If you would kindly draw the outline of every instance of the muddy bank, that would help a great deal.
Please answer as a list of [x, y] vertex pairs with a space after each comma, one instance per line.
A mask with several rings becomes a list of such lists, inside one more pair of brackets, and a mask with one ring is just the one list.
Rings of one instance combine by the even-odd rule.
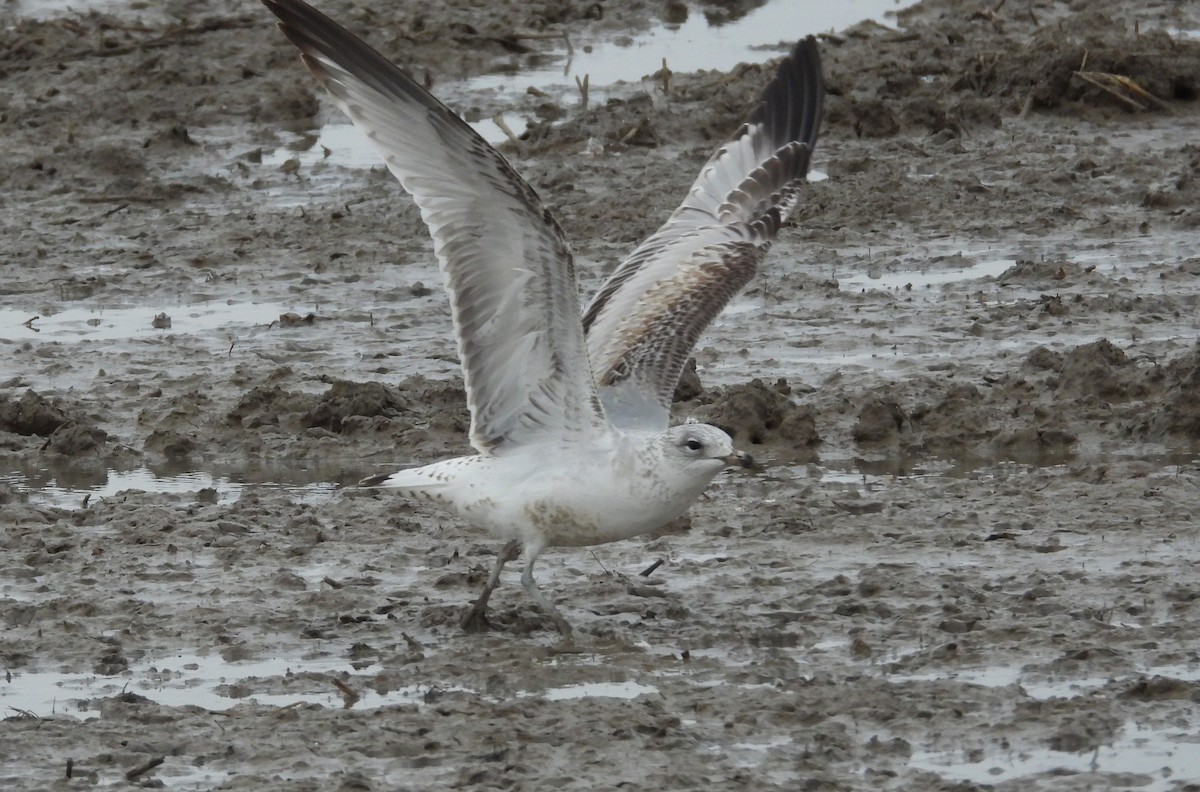
[[[5, 789], [38, 789], [132, 782], [177, 789], [688, 788], [721, 784], [750, 789], [1193, 789], [1198, 782], [1193, 711], [1197, 697], [1197, 299], [1197, 13], [1189, 3], [977, 4], [932, 0], [900, 13], [898, 30], [868, 23], [821, 38], [830, 92], [815, 181], [761, 274], [704, 337], [675, 411], [725, 426], [765, 469], [723, 476], [687, 518], [656, 536], [579, 552], [548, 553], [538, 569], [542, 586], [582, 634], [582, 651], [564, 653], [549, 624], [507, 577], [494, 598], [496, 633], [465, 637], [455, 626], [494, 562], [495, 543], [448, 518], [377, 492], [335, 488], [390, 467], [466, 453], [467, 418], [440, 280], [420, 217], [386, 172], [303, 155], [329, 111], [265, 12], [245, 3], [165, 4], [6, 22], [0, 30], [0, 122], [8, 152], [0, 171], [0, 606]], [[552, 207], [575, 244], [585, 294], [666, 215], [771, 72], [750, 63], [730, 70], [652, 76], [588, 107], [529, 94], [506, 108], [532, 125], [506, 152]], [[322, 6], [434, 85], [559, 57], [559, 43], [514, 34], [566, 31], [575, 47], [632, 35], [679, 16], [681, 4], [562, 3], [371, 7], [335, 1]], [[738, 15], [738, 4], [688, 5], [691, 15]], [[504, 102], [468, 97], [485, 118]]]

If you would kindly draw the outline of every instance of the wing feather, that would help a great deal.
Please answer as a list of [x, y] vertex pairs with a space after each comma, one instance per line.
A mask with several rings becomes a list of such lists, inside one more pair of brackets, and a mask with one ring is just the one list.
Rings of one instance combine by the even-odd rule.
[[667, 425], [671, 397], [686, 360], [703, 330], [753, 276], [781, 226], [798, 201], [820, 125], [825, 90], [816, 41], [811, 36], [799, 42], [778, 69], [742, 128], [709, 159], [676, 212], [619, 266], [594, 297], [583, 315], [588, 349], [608, 418], [619, 426], [653, 428]]
[[498, 152], [448, 108], [363, 41], [300, 0], [262, 0], [279, 19], [280, 30], [300, 49], [304, 63], [341, 109], [380, 150], [389, 169], [413, 196], [431, 233], [449, 297], [472, 421], [470, 441], [482, 454], [540, 437], [562, 437], [602, 430], [607, 426], [590, 371], [578, 305], [578, 293], [571, 252], [557, 223], [543, 207], [537, 195]]

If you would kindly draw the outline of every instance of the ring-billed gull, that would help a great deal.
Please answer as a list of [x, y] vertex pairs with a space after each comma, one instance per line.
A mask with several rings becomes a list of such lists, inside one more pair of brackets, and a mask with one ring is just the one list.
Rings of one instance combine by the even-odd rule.
[[781, 64], [742, 128], [710, 158], [677, 211], [620, 265], [581, 314], [572, 256], [564, 234], [535, 193], [501, 154], [436, 98], [367, 44], [301, 0], [263, 0], [333, 101], [378, 147], [389, 169], [412, 196], [429, 228], [449, 296], [471, 420], [470, 441], [478, 454], [373, 477], [362, 484], [390, 488], [450, 510], [507, 541], [479, 599], [462, 622], [465, 629], [484, 627], [487, 602], [505, 563], [524, 551], [523, 587], [566, 637], [572, 628], [538, 588], [531, 571], [545, 547], [595, 545], [654, 531], [684, 513], [723, 468], [750, 463], [724, 430], [695, 422], [669, 427], [670, 398], [690, 352], [704, 328], [750, 279], [801, 193], [820, 122], [825, 90], [817, 46], [811, 36], [799, 42]]

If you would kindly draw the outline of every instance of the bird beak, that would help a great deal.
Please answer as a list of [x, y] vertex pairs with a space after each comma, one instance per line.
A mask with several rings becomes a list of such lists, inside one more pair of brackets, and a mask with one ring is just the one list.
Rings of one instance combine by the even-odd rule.
[[736, 451], [723, 459], [728, 466], [734, 467], [751, 468], [755, 468], [755, 463], [752, 457], [746, 452]]

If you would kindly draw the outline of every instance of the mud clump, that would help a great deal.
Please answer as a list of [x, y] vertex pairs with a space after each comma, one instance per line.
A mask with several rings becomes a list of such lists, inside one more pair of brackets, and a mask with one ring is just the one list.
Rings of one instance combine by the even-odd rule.
[[1047, 288], [1053, 288], [1061, 285], [1064, 280], [1081, 272], [1081, 268], [1076, 263], [1065, 261], [1036, 261], [1025, 259], [1020, 259], [998, 276], [997, 281], [1005, 285], [1016, 283]]
[[66, 456], [76, 456], [86, 453], [92, 452], [106, 444], [109, 438], [106, 432], [96, 427], [73, 422], [69, 422], [61, 426], [50, 436], [47, 450]]
[[1062, 458], [1078, 440], [1077, 431], [1064, 423], [1063, 412], [1043, 404], [1049, 397], [1046, 383], [1026, 379], [1018, 374], [1011, 374], [983, 388], [971, 383], [952, 385], [936, 403], [916, 405], [909, 413], [909, 423], [896, 441], [904, 450], [950, 457], [979, 457], [1042, 461]]
[[[997, 128], [1006, 113], [1025, 113], [1031, 110], [1077, 114], [1171, 111], [1178, 103], [1195, 101], [1200, 94], [1200, 43], [1162, 30], [1135, 33], [1132, 25], [1091, 10], [1073, 16], [1067, 27], [1009, 16], [1003, 28], [986, 23], [964, 23], [961, 18], [906, 20], [906, 36], [897, 38], [873, 23], [863, 23], [846, 31], [847, 38], [871, 40], [875, 57], [867, 68], [859, 59], [842, 57], [839, 48], [830, 48], [826, 76], [829, 87], [828, 124], [864, 138], [890, 138], [915, 130], [958, 137], [983, 129]], [[1016, 28], [1026, 28], [1030, 37], [1018, 44], [1011, 38]], [[1142, 90], [1128, 89], [1130, 82]]]
[[1145, 397], [1149, 392], [1136, 365], [1128, 359], [1124, 352], [1106, 339], [1077, 347], [1065, 356], [1059, 369], [1060, 377], [1056, 396], [1083, 399], [1098, 399], [1110, 403]]
[[923, 450], [941, 454], [958, 455], [974, 449], [990, 440], [998, 432], [985, 417], [986, 413], [983, 407], [985, 397], [975, 384], [964, 384], [953, 387], [935, 404], [929, 406], [921, 405], [911, 410], [910, 415], [915, 434], [914, 443]]
[[22, 435], [33, 435], [47, 437], [53, 434], [58, 428], [71, 420], [65, 412], [35, 391], [30, 388], [18, 399], [10, 399], [0, 404], [0, 430]]
[[812, 411], [806, 406], [796, 404], [791, 397], [792, 390], [782, 378], [770, 386], [755, 378], [750, 382], [710, 392], [700, 397], [701, 405], [691, 412], [697, 420], [717, 426], [729, 434], [737, 445], [765, 446], [771, 449], [792, 452], [809, 452], [820, 443]]
[[[1056, 108], [1065, 103], [1078, 101], [1101, 102], [1129, 109], [1138, 109], [1136, 100], [1122, 102], [1112, 94], [1079, 77], [1080, 69], [1090, 73], [1113, 74], [1132, 81], [1161, 102], [1196, 100], [1200, 86], [1200, 45], [1186, 39], [1175, 39], [1160, 29], [1136, 36], [1111, 34], [1091, 37], [1085, 42], [1072, 36], [1063, 36], [1060, 30], [1048, 28], [1036, 34], [1021, 57], [997, 60], [970, 78], [984, 93], [1002, 95], [1025, 94], [1034, 108]], [[1160, 109], [1148, 101], [1141, 109]]]
[[1152, 404], [1140, 412], [1140, 418], [1135, 421], [1131, 430], [1134, 435], [1154, 439], [1170, 436], [1184, 437], [1192, 441], [1200, 441], [1200, 344], [1190, 351], [1172, 361], [1156, 373], [1161, 381], [1161, 390]]
[[1062, 351], [1038, 345], [1025, 356], [1022, 373], [1014, 372], [990, 382], [985, 389], [971, 383], [954, 386], [937, 402], [914, 406], [908, 411], [909, 425], [897, 423], [905, 408], [879, 397], [863, 405], [853, 439], [864, 445], [898, 443], [907, 450], [943, 454], [998, 454], [1007, 458], [1039, 458], [1067, 453], [1082, 435], [1116, 432], [1125, 437], [1151, 441], [1183, 438], [1193, 442], [1200, 439], [1200, 347], [1195, 348], [1164, 365], [1145, 365], [1105, 338]]
[[703, 392], [703, 386], [697, 372], [695, 358], [689, 358], [676, 385], [672, 400], [674, 402], [686, 402], [699, 397]]
[[471, 421], [462, 380], [458, 377], [447, 380], [435, 380], [415, 375], [401, 382], [397, 389], [405, 394], [408, 402], [409, 417], [419, 419], [429, 428], [443, 433], [460, 436], [465, 443]]
[[867, 446], [893, 446], [899, 443], [901, 435], [906, 429], [911, 431], [907, 415], [897, 402], [893, 400], [876, 397], [866, 401], [861, 408], [852, 435], [856, 443]]
[[340, 433], [349, 428], [348, 422], [351, 418], [398, 417], [408, 408], [408, 402], [396, 388], [377, 382], [358, 383], [341, 380], [334, 382], [329, 390], [321, 396], [317, 404], [302, 415], [299, 423], [306, 428], [319, 427]]
[[1029, 352], [1026, 357], [1026, 364], [1035, 370], [1040, 371], [1060, 371], [1063, 363], [1063, 355], [1050, 349], [1044, 345], [1039, 345]]
[[266, 426], [277, 426], [283, 416], [307, 409], [312, 397], [286, 390], [278, 385], [263, 385], [250, 389], [225, 416], [227, 422], [250, 429]]
[[175, 460], [188, 458], [197, 448], [197, 442], [192, 438], [179, 432], [163, 428], [157, 428], [148, 436], [143, 445], [145, 451], [160, 454], [166, 458]]
[[434, 380], [415, 375], [393, 385], [375, 381], [362, 382], [329, 378], [330, 386], [323, 394], [311, 394], [274, 384], [262, 384], [249, 389], [224, 416], [224, 426], [202, 426], [198, 435], [179, 434], [177, 424], [160, 424], [146, 441], [146, 448], [171, 458], [191, 454], [201, 441], [215, 449], [261, 449], [265, 437], [274, 455], [302, 457], [321, 449], [323, 443], [336, 442], [357, 455], [369, 456], [400, 448], [415, 458], [446, 456], [446, 445], [465, 454], [470, 420], [460, 379]]
[[74, 418], [59, 406], [30, 388], [18, 399], [10, 399], [0, 403], [0, 431], [28, 437], [43, 437], [48, 439], [41, 449], [67, 456], [73, 456], [92, 451], [109, 441], [107, 433], [91, 424]]

